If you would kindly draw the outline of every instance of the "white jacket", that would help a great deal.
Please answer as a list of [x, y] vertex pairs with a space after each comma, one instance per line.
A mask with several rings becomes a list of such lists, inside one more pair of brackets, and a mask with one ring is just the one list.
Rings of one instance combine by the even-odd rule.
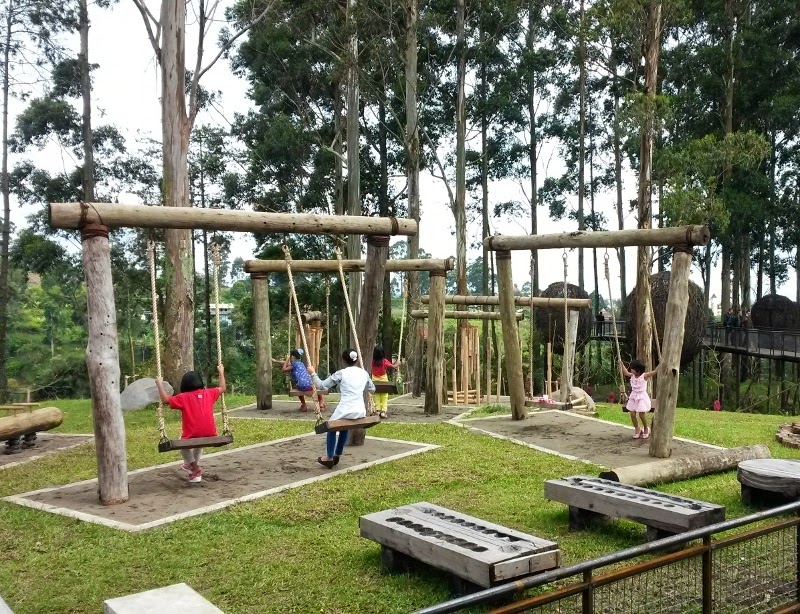
[[340, 399], [332, 415], [329, 420], [362, 418], [366, 416], [366, 408], [364, 402], [364, 391], [375, 392], [375, 387], [370, 375], [367, 371], [357, 366], [351, 366], [336, 372], [323, 381], [315, 373], [313, 377], [314, 385], [319, 389], [327, 390], [339, 386]]

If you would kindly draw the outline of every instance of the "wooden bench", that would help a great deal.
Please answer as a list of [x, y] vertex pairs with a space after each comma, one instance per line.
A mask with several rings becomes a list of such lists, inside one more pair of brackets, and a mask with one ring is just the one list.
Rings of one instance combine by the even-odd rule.
[[360, 535], [382, 545], [382, 570], [387, 573], [402, 572], [427, 565], [450, 573], [453, 588], [460, 593], [473, 591], [480, 587], [487, 587], [557, 568], [560, 562], [560, 551], [556, 543], [517, 531], [426, 502], [420, 502], [360, 517]]
[[583, 529], [609, 518], [623, 518], [644, 524], [647, 528], [647, 539], [650, 541], [723, 521], [725, 517], [725, 506], [699, 501], [594, 477], [579, 475], [544, 481], [544, 492], [546, 499], [569, 505], [569, 527], [576, 530]]
[[743, 461], [738, 464], [737, 477], [741, 485], [741, 494], [743, 503], [750, 505], [771, 506], [795, 500], [800, 498], [800, 462], [796, 461], [779, 459], [756, 459]]

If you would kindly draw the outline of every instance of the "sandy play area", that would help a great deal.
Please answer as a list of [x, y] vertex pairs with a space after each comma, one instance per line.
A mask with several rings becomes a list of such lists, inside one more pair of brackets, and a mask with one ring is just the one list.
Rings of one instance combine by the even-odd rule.
[[[424, 411], [424, 396], [420, 398], [412, 398], [410, 394], [389, 398], [387, 422], [404, 423], [423, 423], [440, 422], [452, 419], [469, 411], [474, 408], [461, 406], [443, 406], [442, 413], [437, 416], [425, 416]], [[264, 411], [256, 409], [256, 404], [247, 405], [230, 412], [230, 416], [236, 418], [265, 419], [285, 419], [314, 421], [315, 417], [312, 403], [307, 398], [308, 412], [299, 411], [300, 405], [298, 399], [291, 400], [274, 400], [272, 409]], [[328, 411], [324, 414], [327, 418], [336, 407], [335, 401], [327, 402]]]
[[179, 462], [142, 469], [129, 473], [130, 500], [124, 504], [106, 507], [97, 502], [97, 479], [6, 497], [6, 501], [128, 531], [138, 531], [181, 519], [221, 509], [236, 503], [260, 498], [274, 493], [430, 450], [438, 446], [372, 437], [368, 437], [364, 446], [354, 447], [348, 446], [340, 464], [332, 471], [316, 463], [316, 458], [324, 453], [324, 437], [309, 434], [227, 450], [205, 456], [201, 462], [204, 470], [203, 483], [189, 484]]
[[[606, 468], [616, 468], [639, 464], [654, 460], [649, 455], [649, 440], [633, 439], [633, 431], [631, 427], [557, 410], [530, 412], [526, 420], [514, 421], [508, 416], [464, 420], [463, 424], [472, 430], [504, 438], [539, 450], [590, 463]], [[674, 437], [672, 458], [710, 455], [721, 448]]]
[[93, 435], [72, 435], [52, 433], [39, 433], [34, 447], [22, 449], [19, 453], [8, 455], [2, 453], [4, 447], [0, 445], [0, 470], [8, 468], [46, 456], [69, 449], [89, 442], [93, 440]]

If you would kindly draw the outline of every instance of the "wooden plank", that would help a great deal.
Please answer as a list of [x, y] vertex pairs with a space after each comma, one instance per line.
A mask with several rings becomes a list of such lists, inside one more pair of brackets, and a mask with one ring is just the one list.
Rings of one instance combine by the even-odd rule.
[[[390, 272], [449, 271], [454, 269], [455, 259], [451, 257], [446, 259], [401, 259], [387, 260], [385, 271]], [[292, 260], [293, 273], [338, 272], [338, 264], [336, 260]], [[285, 259], [265, 260], [245, 260], [243, 267], [246, 273], [286, 273]], [[343, 271], [348, 272], [359, 272], [364, 270], [366, 266], [366, 260], [344, 259], [342, 263]]]
[[577, 231], [544, 235], [504, 235], [488, 236], [483, 242], [485, 249], [497, 251], [578, 248], [616, 248], [634, 246], [673, 246], [678, 245], [701, 246], [706, 245], [710, 239], [709, 228], [702, 226], [684, 226], [680, 227], [618, 230], [612, 231]]
[[416, 235], [418, 227], [417, 222], [412, 219], [380, 217], [307, 214], [271, 213], [252, 211], [209, 208], [152, 206], [109, 203], [50, 203], [48, 210], [50, 226], [54, 228], [79, 229], [89, 224], [98, 224], [110, 227], [123, 227], [169, 229], [198, 229], [255, 233], [342, 234], [391, 236], [396, 235]]
[[587, 476], [572, 476], [570, 477], [544, 481], [544, 492], [547, 499], [560, 502], [570, 506], [600, 514], [613, 518], [624, 518], [666, 530], [678, 532], [709, 525], [725, 519], [725, 507], [719, 505], [657, 492], [651, 490]]
[[559, 549], [537, 553], [514, 559], [497, 563], [493, 566], [492, 575], [492, 584], [515, 579], [558, 568], [560, 566], [561, 554]]
[[163, 452], [187, 449], [191, 449], [209, 447], [220, 447], [233, 443], [233, 437], [230, 435], [225, 435], [221, 436], [171, 440], [163, 444], [159, 444], [159, 452]]
[[397, 383], [393, 381], [381, 382], [373, 382], [375, 386], [375, 392], [378, 394], [398, 394]]
[[[499, 296], [475, 295], [445, 295], [445, 305], [482, 305], [486, 306], [499, 305]], [[564, 306], [564, 299], [556, 297], [552, 298], [544, 297], [527, 297], [515, 296], [515, 303], [516, 307], [559, 308], [563, 310]], [[591, 308], [591, 299], [573, 298], [567, 298], [567, 306], [572, 309], [584, 309]], [[429, 304], [429, 295], [423, 295], [419, 298], [422, 304]]]
[[348, 419], [332, 420], [326, 421], [315, 427], [315, 431], [320, 434], [327, 432], [337, 432], [346, 430], [365, 429], [370, 428], [380, 423], [380, 418], [376, 415], [368, 416], [357, 419]]

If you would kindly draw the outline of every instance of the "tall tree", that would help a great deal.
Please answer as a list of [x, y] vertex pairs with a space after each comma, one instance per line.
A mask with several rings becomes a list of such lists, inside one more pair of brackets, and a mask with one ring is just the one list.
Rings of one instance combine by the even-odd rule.
[[[186, 50], [186, 2], [182, 0], [162, 0], [158, 20], [143, 0], [132, 0], [139, 10], [160, 69], [161, 83], [163, 189], [164, 205], [174, 207], [190, 207], [188, 185], [188, 155], [190, 134], [201, 103], [200, 79], [234, 44], [237, 39], [265, 18], [273, 8], [271, 2], [259, 13], [251, 13], [238, 24], [234, 32], [226, 34], [217, 54], [205, 65], [204, 51], [209, 28], [214, 22], [214, 15], [219, 5], [219, 0], [199, 0], [196, 10], [198, 35], [196, 51], [196, 63], [187, 87]], [[192, 234], [190, 230], [165, 230], [166, 251], [165, 272], [166, 282], [164, 376], [170, 382], [177, 383], [185, 372], [194, 368], [194, 271]]]
[[[579, 75], [579, 143], [578, 166], [578, 209], [577, 213], [578, 223], [578, 229], [581, 231], [585, 229], [584, 209], [585, 183], [585, 160], [586, 156], [585, 149], [586, 127], [586, 60], [585, 9], [585, 0], [580, 0], [579, 27], [579, 48], [578, 53]], [[578, 285], [580, 289], [584, 290], [584, 249], [578, 248]]]
[[456, 268], [457, 290], [458, 294], [467, 294], [466, 267], [466, 253], [467, 249], [466, 230], [466, 125], [467, 121], [466, 102], [467, 53], [466, 32], [466, 11], [465, 0], [456, 0], [456, 46], [455, 50], [457, 65], [456, 80], [456, 180], [455, 201], [453, 205], [453, 212], [455, 220], [456, 246]]

